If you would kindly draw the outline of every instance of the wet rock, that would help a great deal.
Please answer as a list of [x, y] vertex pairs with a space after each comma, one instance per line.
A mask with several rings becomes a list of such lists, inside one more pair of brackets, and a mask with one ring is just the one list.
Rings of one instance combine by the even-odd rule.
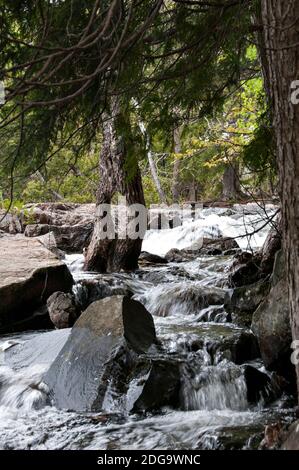
[[50, 318], [52, 322], [57, 329], [69, 328], [74, 324], [79, 315], [79, 311], [74, 298], [72, 294], [60, 292], [56, 292], [49, 297], [47, 301], [47, 306]]
[[186, 250], [172, 249], [165, 254], [165, 259], [169, 262], [174, 262], [179, 263], [195, 259], [196, 255], [194, 252]]
[[[170, 406], [174, 408], [179, 408], [180, 398], [179, 394], [180, 390], [180, 367], [178, 362], [170, 359], [156, 359], [149, 362], [147, 361], [141, 361], [134, 372], [136, 378], [135, 380], [138, 384], [138, 376], [140, 376], [140, 390], [141, 392], [137, 399], [135, 398], [131, 411], [135, 412], [150, 411], [157, 410], [164, 406]], [[144, 378], [144, 370], [146, 370], [146, 378]], [[142, 370], [138, 373], [138, 369]]]
[[227, 292], [224, 305], [227, 312], [231, 314], [233, 322], [238, 325], [248, 327], [251, 325], [252, 320], [252, 316], [254, 312], [267, 295], [270, 289], [270, 284], [266, 281], [261, 281], [254, 284], [236, 288]]
[[230, 360], [239, 366], [244, 363], [258, 358], [260, 355], [258, 344], [255, 337], [251, 331], [241, 330], [240, 331], [236, 331], [231, 334], [217, 340], [208, 340], [206, 344], [207, 350], [210, 354], [214, 363], [217, 363], [224, 359]]
[[[261, 265], [261, 254], [245, 256], [242, 254], [239, 258], [237, 257], [235, 262], [232, 267], [233, 271], [229, 275], [228, 283], [230, 287], [240, 287], [256, 283], [258, 281], [264, 277], [260, 267]], [[244, 263], [240, 264], [240, 260], [242, 262], [244, 259]]]
[[217, 254], [221, 254], [226, 251], [228, 250], [232, 250], [239, 249], [239, 246], [235, 239], [231, 238], [221, 238], [214, 240], [215, 239], [204, 238], [203, 241], [203, 246], [201, 250], [201, 252], [207, 253], [209, 255]]
[[133, 292], [130, 287], [123, 283], [122, 285], [117, 283], [117, 280], [104, 275], [99, 277], [99, 279], [84, 279], [79, 282], [76, 286], [76, 292], [77, 300], [80, 306], [81, 310], [85, 310], [89, 305], [96, 301], [109, 297], [119, 295], [123, 295], [129, 297], [133, 297]]
[[67, 293], [71, 290], [73, 283], [73, 279], [66, 265], [59, 260], [37, 240], [31, 239], [27, 239], [22, 235], [17, 236], [5, 236], [0, 238], [0, 331], [10, 331], [17, 328], [18, 322], [24, 322], [27, 318], [32, 317], [32, 312], [43, 305], [51, 294], [59, 290]]
[[262, 399], [265, 403], [269, 403], [274, 400], [277, 396], [278, 390], [275, 390], [274, 385], [268, 375], [253, 367], [249, 365], [244, 365], [244, 375], [247, 387], [247, 398], [249, 403], [258, 403]]
[[106, 394], [112, 388], [116, 393], [125, 394], [127, 386], [127, 379], [136, 364], [139, 355], [147, 352], [156, 342], [155, 328], [152, 317], [140, 303], [122, 296], [115, 296], [92, 303], [75, 324], [69, 339], [46, 375], [44, 381], [50, 387], [52, 402], [59, 408], [64, 408], [82, 411], [97, 411], [103, 408]]
[[223, 253], [224, 256], [234, 256], [242, 253], [242, 250], [239, 248], [234, 248], [226, 250]]
[[212, 431], [205, 431], [200, 438], [196, 447], [199, 450], [257, 450], [258, 448], [263, 436], [263, 426], [260, 424], [250, 424], [246, 426], [226, 426]]
[[165, 256], [166, 260], [170, 262], [183, 262], [187, 261], [194, 260], [200, 256], [208, 255], [209, 256], [215, 256], [220, 255], [224, 252], [228, 250], [239, 250], [239, 247], [236, 241], [232, 238], [226, 238], [220, 237], [215, 239], [213, 238], [208, 238], [204, 237], [195, 243], [191, 246], [185, 249], [171, 249]]
[[168, 263], [167, 259], [157, 255], [143, 251], [142, 251], [138, 259], [139, 265], [143, 266], [155, 264], [166, 264]]
[[292, 352], [290, 348], [292, 341], [290, 322], [288, 299], [288, 290], [287, 281], [284, 274], [284, 268], [282, 252], [278, 252], [276, 257], [272, 279], [271, 289], [266, 299], [262, 302], [254, 313], [252, 321], [252, 329], [258, 340], [261, 352], [262, 358], [266, 367], [270, 370], [274, 370], [291, 382], [294, 380], [294, 368], [290, 360]]

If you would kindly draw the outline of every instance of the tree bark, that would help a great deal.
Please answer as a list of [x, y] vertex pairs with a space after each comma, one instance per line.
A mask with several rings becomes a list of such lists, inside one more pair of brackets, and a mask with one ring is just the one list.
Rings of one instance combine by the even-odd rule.
[[[179, 202], [180, 190], [180, 183], [179, 179], [180, 175], [180, 159], [176, 158], [174, 162], [173, 168], [172, 189], [172, 195], [173, 203], [177, 203]], [[181, 153], [182, 148], [181, 145], [181, 129], [178, 127], [176, 127], [173, 132], [174, 153], [177, 154]]]
[[[262, 15], [265, 50], [260, 52], [265, 53], [266, 69], [266, 75], [265, 80], [268, 84], [273, 116], [273, 123], [276, 135], [277, 151], [277, 160], [279, 172], [282, 215], [283, 246], [285, 255], [289, 289], [290, 318], [294, 340], [299, 340], [299, 106], [292, 98], [292, 83], [299, 79], [299, 31], [298, 27], [299, 7], [299, 0], [262, 0]], [[296, 366], [298, 389], [299, 391], [299, 365]]]
[[239, 165], [230, 163], [226, 167], [224, 171], [222, 182], [223, 187], [222, 191], [222, 195], [223, 199], [228, 200], [235, 200], [241, 197], [242, 193], [240, 185], [238, 166]]
[[[118, 135], [117, 120], [121, 112], [120, 106], [118, 102], [114, 100], [110, 115], [106, 113], [103, 117], [103, 142], [100, 157], [100, 163], [99, 167], [100, 175], [100, 182], [97, 194], [97, 211], [99, 211], [103, 204], [107, 205], [111, 205], [113, 195], [119, 193], [126, 197], [126, 201], [129, 205], [136, 204], [140, 204], [145, 205], [141, 176], [136, 157], [130, 158], [130, 163], [133, 168], [127, 169], [127, 159], [128, 155], [125, 135]], [[105, 238], [105, 233], [102, 216], [96, 217], [92, 239], [86, 254], [84, 268], [89, 271], [106, 272], [117, 272], [121, 270], [131, 271], [138, 268], [138, 260], [141, 250], [143, 232], [139, 238], [133, 239], [129, 237], [121, 239], [116, 232], [114, 238]]]

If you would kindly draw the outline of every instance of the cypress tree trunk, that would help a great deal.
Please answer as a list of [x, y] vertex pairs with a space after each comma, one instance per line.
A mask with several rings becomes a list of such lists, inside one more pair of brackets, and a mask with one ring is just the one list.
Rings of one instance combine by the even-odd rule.
[[[299, 27], [298, 23], [299, 11], [299, 0], [262, 0], [262, 16], [265, 50], [260, 52], [265, 53], [266, 69], [266, 83], [269, 88], [270, 100], [272, 106], [273, 122], [276, 134], [277, 148], [277, 159], [280, 181], [280, 191], [282, 210], [282, 220], [283, 244], [286, 262], [289, 290], [290, 316], [293, 335], [293, 340], [299, 340], [299, 106], [298, 93], [293, 95], [294, 81], [299, 80]], [[298, 386], [299, 384], [299, 364], [296, 368]]]
[[128, 154], [127, 150], [126, 139], [124, 135], [118, 135], [117, 121], [121, 112], [119, 103], [115, 100], [111, 108], [111, 113], [103, 115], [103, 141], [101, 153], [99, 170], [100, 174], [100, 182], [97, 194], [97, 202], [96, 213], [99, 215], [96, 217], [93, 235], [86, 254], [84, 270], [103, 272], [117, 272], [121, 270], [131, 271], [138, 268], [138, 260], [141, 250], [143, 232], [139, 238], [133, 239], [127, 236], [125, 239], [119, 238], [116, 232], [114, 238], [106, 237], [106, 228], [103, 222], [101, 211], [102, 204], [110, 205], [114, 194], [119, 193], [125, 196], [128, 204], [140, 204], [145, 205], [141, 176], [137, 160], [134, 156], [130, 158], [130, 169], [128, 166]]

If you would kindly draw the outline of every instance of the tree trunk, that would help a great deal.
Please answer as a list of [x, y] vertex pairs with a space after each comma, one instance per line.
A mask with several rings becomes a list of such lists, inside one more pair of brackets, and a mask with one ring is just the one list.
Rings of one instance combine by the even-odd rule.
[[226, 167], [223, 176], [222, 185], [223, 183], [222, 195], [223, 199], [228, 200], [234, 200], [239, 199], [242, 193], [240, 186], [239, 174], [238, 169], [238, 165], [230, 163]]
[[[161, 202], [166, 204], [167, 202], [166, 196], [163, 189], [159, 178], [156, 164], [154, 160], [153, 155], [151, 148], [151, 142], [149, 134], [144, 123], [141, 119], [139, 119], [138, 124], [141, 131], [146, 141], [146, 151], [150, 169], [151, 174]], [[138, 110], [139, 107], [138, 104], [136, 100], [134, 100], [134, 103]]]
[[[179, 202], [180, 190], [180, 159], [176, 158], [174, 162], [173, 170], [172, 189], [172, 195], [173, 203], [177, 203]], [[178, 127], [174, 129], [173, 133], [174, 153], [177, 154], [181, 153], [182, 148], [181, 147], [181, 129]]]
[[119, 193], [125, 196], [128, 204], [140, 204], [145, 205], [140, 171], [136, 157], [130, 158], [131, 169], [127, 168], [128, 155], [125, 136], [119, 136], [116, 122], [121, 111], [119, 103], [114, 102], [110, 115], [106, 114], [103, 117], [103, 141], [100, 159], [100, 182], [97, 194], [97, 214], [92, 239], [87, 251], [85, 259], [85, 269], [90, 271], [105, 272], [117, 272], [121, 270], [131, 271], [138, 268], [138, 258], [141, 251], [143, 232], [139, 238], [133, 239], [127, 236], [125, 239], [119, 238], [118, 234], [114, 232], [113, 228], [110, 238], [107, 234], [107, 227], [103, 222], [105, 214], [102, 211], [103, 205], [107, 205], [108, 212], [112, 211], [110, 204], [115, 193]]
[[[266, 80], [269, 84], [270, 101], [272, 105], [273, 121], [277, 144], [277, 155], [280, 183], [280, 191], [282, 210], [282, 220], [283, 246], [285, 255], [289, 289], [289, 299], [291, 323], [294, 340], [299, 340], [299, 105], [298, 94], [292, 95], [294, 91], [294, 81], [299, 80], [299, 33], [298, 28], [299, 0], [262, 0], [262, 14], [265, 50], [261, 52], [265, 54], [267, 74]], [[299, 364], [296, 368], [298, 386], [299, 384]]]

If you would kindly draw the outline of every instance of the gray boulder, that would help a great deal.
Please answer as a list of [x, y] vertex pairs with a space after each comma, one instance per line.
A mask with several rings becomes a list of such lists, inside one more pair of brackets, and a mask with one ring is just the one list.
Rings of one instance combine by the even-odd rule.
[[57, 257], [42, 245], [38, 240], [32, 239], [27, 239], [22, 235], [9, 236], [0, 237], [0, 331], [7, 332], [11, 329], [17, 330], [22, 329], [22, 325], [32, 314], [37, 309], [44, 305], [51, 294], [59, 290], [66, 292], [70, 292], [73, 284], [73, 279], [66, 265], [60, 261]]
[[148, 352], [156, 342], [156, 334], [152, 317], [142, 305], [138, 302], [123, 296], [115, 296], [92, 303], [77, 321], [67, 342], [44, 378], [45, 383], [49, 386], [52, 402], [59, 408], [71, 409], [81, 411], [97, 411], [105, 407], [110, 393], [121, 396], [126, 394], [128, 386], [128, 379], [136, 366], [139, 356]]
[[252, 329], [258, 340], [263, 361], [268, 369], [278, 371], [284, 376], [290, 369], [291, 363], [290, 359], [291, 355], [291, 351], [290, 347], [292, 342], [288, 301], [288, 288], [285, 274], [282, 251], [276, 254], [273, 273], [271, 280], [271, 289], [266, 299], [262, 302], [254, 313], [252, 321]]

